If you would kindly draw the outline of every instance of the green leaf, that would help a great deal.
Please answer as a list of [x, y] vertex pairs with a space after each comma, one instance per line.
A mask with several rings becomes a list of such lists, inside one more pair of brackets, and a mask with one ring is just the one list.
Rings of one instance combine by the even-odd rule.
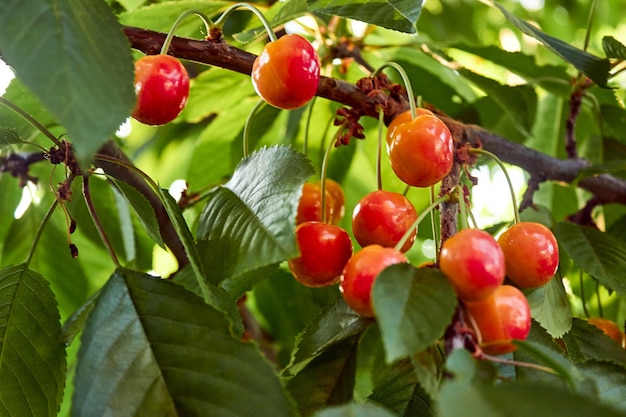
[[17, 129], [13, 128], [4, 127], [0, 126], [0, 147], [12, 145], [24, 142], [20, 139]]
[[217, 188], [211, 193], [200, 217], [198, 228], [198, 249], [206, 270], [210, 273], [209, 279], [216, 285], [220, 285], [235, 296], [240, 295], [260, 278], [249, 274], [254, 271], [296, 256], [297, 250], [295, 239], [295, 217], [303, 183], [314, 171], [305, 156], [287, 147], [272, 147], [259, 150], [243, 160], [225, 185]]
[[583, 320], [578, 319], [574, 319], [572, 330], [563, 337], [564, 341], [571, 359], [575, 362], [583, 362], [589, 360], [604, 361], [614, 363], [626, 368], [626, 350], [596, 327]]
[[609, 60], [598, 57], [575, 47], [538, 29], [534, 26], [514, 15], [497, 2], [493, 4], [503, 13], [506, 18], [510, 22], [525, 34], [538, 40], [545, 46], [553, 52], [571, 64], [601, 87], [607, 87], [607, 82], [610, 66]]
[[74, 145], [79, 160], [85, 165], [105, 141], [109, 139], [129, 115], [135, 100], [132, 57], [128, 43], [113, 12], [103, 0], [25, 0], [6, 4], [0, 19], [0, 49], [6, 62], [13, 67], [17, 75], [21, 80], [65, 128]]
[[594, 277], [604, 286], [623, 295], [626, 291], [626, 278], [624, 274], [626, 267], [626, 243], [623, 241], [596, 229], [567, 222], [561, 222], [556, 227], [555, 234], [560, 245], [577, 266]]
[[626, 46], [615, 38], [611, 36], [604, 36], [602, 39], [602, 46], [607, 58], [626, 59]]
[[66, 365], [65, 350], [61, 340], [61, 329], [59, 313], [54, 295], [44, 278], [24, 265], [17, 265], [0, 270], [0, 387], [0, 415], [16, 417], [25, 416], [56, 416], [62, 399], [65, 382]]
[[350, 18], [386, 28], [408, 33], [416, 33], [415, 25], [420, 16], [424, 0], [313, 0], [309, 0], [308, 2], [311, 11]]
[[611, 363], [595, 361], [591, 360], [579, 365], [579, 367], [585, 374], [593, 380], [596, 386], [598, 398], [604, 403], [626, 414], [626, 375], [623, 367]]
[[[516, 381], [522, 382], [543, 383], [553, 385], [565, 386], [565, 380], [557, 374], [550, 373], [533, 367], [527, 367], [521, 366], [514, 369]], [[535, 322], [532, 322], [530, 333], [525, 340], [536, 345], [541, 345], [544, 349], [548, 349], [555, 355], [565, 355], [565, 350], [558, 345], [552, 337], [547, 332], [547, 331]], [[532, 363], [537, 360], [530, 353], [526, 353], [524, 349], [516, 349], [513, 354], [515, 361], [522, 362]]]
[[553, 338], [560, 338], [564, 334], [570, 330], [572, 323], [572, 313], [568, 297], [562, 281], [558, 274], [542, 287], [524, 292], [531, 308], [531, 316], [544, 327]]
[[438, 270], [426, 268], [418, 269], [409, 264], [397, 264], [389, 267], [382, 271], [375, 281], [373, 289], [373, 304], [381, 331], [386, 354], [386, 359], [388, 363], [408, 356], [425, 349], [443, 335], [445, 330], [451, 321], [457, 302], [453, 288], [443, 274]]
[[298, 409], [302, 415], [308, 415], [327, 406], [342, 404], [352, 400], [354, 391], [356, 368], [356, 354], [359, 337], [355, 335], [332, 346], [317, 356], [287, 382], [287, 389], [298, 405]]
[[292, 363], [297, 364], [317, 355], [321, 352], [328, 349], [333, 346], [362, 333], [372, 324], [372, 320], [364, 319], [349, 307], [342, 298], [340, 298], [331, 305], [323, 310], [319, 315], [315, 317], [302, 333]]
[[373, 403], [357, 404], [359, 403], [351, 403], [340, 406], [327, 408], [314, 414], [313, 417], [395, 417], [397, 416], [388, 410], [380, 406]]
[[422, 417], [435, 416], [429, 396], [420, 385], [420, 382], [416, 374], [414, 367], [409, 359], [404, 359], [388, 367], [380, 377], [377, 384], [368, 400], [382, 404], [394, 412], [399, 416], [418, 416]]
[[433, 399], [437, 399], [443, 366], [443, 353], [439, 350], [437, 346], [432, 346], [427, 349], [411, 356], [411, 360], [416, 374], [418, 378], [420, 385], [429, 396]]
[[171, 415], [228, 415], [293, 416], [294, 412], [272, 367], [252, 344], [242, 342], [230, 336], [228, 320], [219, 312], [205, 303], [201, 298], [179, 286], [168, 281], [124, 270], [118, 270], [103, 288], [96, 305], [87, 322], [81, 341], [75, 378], [72, 414], [77, 416], [128, 415], [162, 416]]

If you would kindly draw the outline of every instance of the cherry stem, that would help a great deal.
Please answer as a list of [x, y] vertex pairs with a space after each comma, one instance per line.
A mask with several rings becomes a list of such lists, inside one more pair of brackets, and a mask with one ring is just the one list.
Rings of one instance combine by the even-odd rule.
[[600, 317], [604, 317], [603, 313], [603, 309], [601, 301], [600, 293], [599, 289], [600, 285], [598, 281], [596, 281], [595, 291], [598, 305], [598, 312]]
[[[437, 234], [437, 230], [438, 228], [436, 222], [436, 217], [432, 214], [431, 219], [432, 234], [435, 247], [435, 255], [436, 263], [438, 263], [439, 253], [439, 238]], [[436, 198], [435, 187], [433, 184], [430, 188], [430, 203], [432, 204]]]
[[424, 210], [420, 214], [416, 220], [411, 226], [405, 233], [395, 246], [394, 249], [400, 251], [406, 242], [411, 236], [413, 232], [419, 225], [424, 218], [442, 203], [450, 200], [451, 198], [450, 194], [446, 194], [433, 202]]
[[478, 224], [475, 217], [474, 216], [469, 205], [465, 204], [465, 202], [463, 202], [464, 207], [465, 205], [467, 215], [468, 217], [471, 221], [474, 228], [478, 228]]
[[489, 157], [496, 162], [503, 172], [505, 176], [509, 189], [511, 196], [512, 203], [514, 214], [514, 223], [519, 223], [520, 221], [519, 213], [515, 193], [512, 182], [509, 175], [507, 170], [500, 158], [491, 152], [483, 149], [472, 148], [468, 152], [476, 154], [484, 155]]
[[120, 267], [121, 265], [116, 255], [112, 245], [105, 232], [103, 226], [95, 209], [91, 195], [89, 181], [89, 176], [85, 175], [83, 178], [83, 194], [85, 201], [86, 205], [91, 216], [95, 226], [102, 240], [114, 263], [116, 267]]
[[262, 99], [257, 102], [248, 115], [244, 126], [243, 133], [243, 157], [246, 158], [249, 154], [249, 128], [251, 124], [252, 120], [254, 116], [261, 108], [266, 102]]
[[34, 127], [42, 133], [51, 140], [59, 148], [63, 146], [56, 136], [55, 136], [44, 126], [33, 117], [18, 106], [10, 101], [0, 96], [0, 103], [12, 110], [23, 118]]
[[[460, 194], [459, 209], [460, 220], [461, 224], [461, 228], [464, 229], [468, 228], [468, 224], [466, 211], [466, 207], [464, 199], [462, 193], [458, 193]], [[461, 191], [457, 187], [455, 187], [455, 192]]]
[[583, 311], [586, 317], [589, 318], [589, 313], [586, 302], [586, 297], [584, 287], [584, 278], [583, 280], [584, 275], [582, 269], [581, 269], [579, 273], [579, 282], [581, 297]]
[[381, 162], [382, 146], [383, 137], [384, 115], [384, 109], [379, 106], [378, 109], [379, 118], [378, 119], [378, 138], [376, 160], [376, 169], [377, 187], [379, 191], [383, 189], [382, 182]]
[[203, 21], [208, 35], [215, 26], [216, 26], [211, 19], [199, 10], [193, 9], [189, 9], [182, 13], [176, 20], [173, 24], [165, 39], [161, 49], [160, 54], [167, 54], [175, 32], [184, 18], [191, 14], [194, 14], [200, 17]]
[[46, 225], [52, 216], [53, 213], [60, 201], [55, 199], [50, 208], [42, 220], [40, 225], [35, 236], [31, 245], [30, 250], [24, 263], [24, 267], [28, 268], [34, 256], [35, 251], [37, 247]]
[[479, 356], [483, 359], [488, 360], [495, 363], [506, 364], [514, 366], [521, 367], [529, 368], [538, 370], [555, 375], [558, 375], [558, 372], [553, 369], [549, 367], [532, 363], [518, 361], [514, 360], [500, 358], [483, 353]]
[[237, 9], [242, 8], [246, 9], [250, 11], [257, 16], [263, 25], [269, 37], [270, 41], [276, 41], [277, 37], [266, 18], [257, 8], [250, 4], [246, 3], [236, 3], [225, 10], [223, 14], [216, 20], [215, 25], [220, 27], [230, 15]]
[[316, 97], [315, 95], [308, 105], [307, 112], [307, 118], [306, 118], [304, 135], [303, 144], [303, 152], [306, 156], [307, 155], [308, 149], [308, 142], [309, 138], [311, 121], [312, 117], [314, 104], [315, 102]]
[[322, 161], [321, 174], [321, 183], [320, 187], [321, 195], [321, 222], [326, 223], [328, 219], [326, 219], [326, 210], [325, 206], [326, 202], [325, 194], [326, 190], [326, 185], [325, 183], [330, 153], [335, 146], [337, 139], [345, 127], [346, 123], [342, 123], [333, 138], [328, 144]]
[[377, 69], [372, 73], [372, 77], [374, 77], [384, 69], [388, 67], [392, 67], [399, 73], [404, 85], [407, 92], [407, 96], [411, 113], [412, 120], [413, 118], [414, 120], [417, 116], [415, 99], [410, 81], [408, 76], [406, 72], [403, 67], [398, 64], [394, 62], [387, 62]]

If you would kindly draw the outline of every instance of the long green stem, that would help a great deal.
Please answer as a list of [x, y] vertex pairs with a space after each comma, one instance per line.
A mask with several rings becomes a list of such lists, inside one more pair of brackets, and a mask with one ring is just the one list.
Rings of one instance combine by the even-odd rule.
[[[435, 248], [435, 255], [436, 261], [438, 264], [439, 250], [439, 239], [437, 231], [438, 229], [438, 225], [436, 221], [436, 216], [431, 215], [431, 226], [432, 230], [431, 230], [433, 238]], [[430, 194], [429, 196], [430, 200], [430, 204], [433, 204], [436, 198], [436, 191], [434, 185], [430, 187]]]
[[89, 181], [89, 176], [85, 175], [83, 178], [83, 194], [85, 201], [86, 205], [91, 216], [95, 226], [100, 236], [116, 267], [120, 267], [121, 265], [116, 255], [112, 245], [106, 233], [93, 204], [93, 201], [91, 197]]
[[27, 269], [32, 260], [37, 246], [40, 239], [43, 234], [43, 232], [47, 223], [50, 219], [59, 202], [56, 198], [53, 203], [42, 220], [40, 225], [34, 237], [28, 254], [24, 264]]
[[255, 105], [249, 114], [247, 118], [244, 126], [243, 135], [243, 156], [245, 159], [249, 154], [249, 128], [253, 117], [258, 111], [265, 103], [265, 101], [261, 99]]
[[257, 16], [263, 25], [271, 41], [276, 41], [277, 37], [266, 18], [264, 16], [257, 8], [250, 4], [246, 3], [236, 3], [228, 8], [216, 21], [215, 24], [217, 26], [221, 26], [232, 13], [236, 10], [242, 8], [246, 9], [250, 11]]
[[378, 129], [378, 138], [376, 160], [376, 168], [377, 188], [379, 191], [383, 189], [382, 182], [381, 161], [383, 136], [384, 116], [384, 110], [382, 107], [378, 107], [379, 118]]
[[315, 95], [310, 102], [307, 107], [307, 116], [305, 126], [303, 145], [303, 153], [308, 156], [308, 143], [310, 131], [310, 128], [312, 117], [314, 105], [317, 97]]
[[415, 99], [410, 81], [408, 76], [405, 70], [398, 64], [394, 62], [387, 62], [377, 69], [372, 73], [372, 77], [374, 77], [384, 69], [388, 67], [392, 67], [399, 73], [406, 89], [412, 118], [415, 119], [417, 116]]
[[61, 142], [44, 126], [40, 123], [32, 116], [10, 101], [0, 96], [0, 103], [4, 105], [12, 110], [23, 118], [47, 137], [58, 147], [62, 147]]
[[328, 144], [324, 156], [322, 160], [321, 175], [321, 221], [325, 222], [330, 219], [326, 219], [326, 207], [325, 209], [326, 200], [325, 196], [326, 192], [326, 179], [328, 164], [330, 157], [330, 152], [335, 146], [336, 141], [339, 136], [345, 127], [345, 123], [340, 125], [338, 130], [333, 139]]
[[587, 50], [589, 43], [591, 32], [592, 23], [594, 18], [597, 5], [598, 1], [597, 0], [593, 0], [588, 18], [587, 26], [584, 43], [583, 50]]
[[[459, 192], [459, 203], [458, 201], [460, 216], [461, 228], [464, 229], [468, 228], [466, 209], [464, 198], [463, 191]], [[461, 191], [458, 188], [457, 186], [457, 191]]]
[[598, 305], [598, 312], [600, 317], [604, 317], [603, 310], [600, 293], [600, 285], [598, 281], [596, 281], [595, 292]]
[[446, 194], [436, 200], [427, 207], [418, 217], [411, 227], [409, 228], [398, 242], [394, 248], [399, 251], [404, 245], [409, 238], [410, 238], [414, 231], [419, 225], [424, 218], [442, 203], [451, 199], [450, 195]]
[[167, 54], [175, 32], [182, 20], [191, 14], [194, 14], [200, 17], [203, 21], [208, 35], [215, 25], [209, 17], [205, 15], [202, 11], [194, 9], [189, 9], [182, 13], [176, 20], [172, 26], [165, 39], [160, 52], [162, 54]]
[[584, 287], [584, 275], [582, 270], [580, 270], [579, 275], [579, 282], [581, 297], [582, 307], [586, 318], [589, 318], [589, 312], [587, 307], [586, 298]]
[[493, 153], [483, 149], [478, 149], [474, 148], [469, 150], [470, 153], [485, 155], [489, 157], [496, 162], [501, 169], [505, 176], [509, 189], [511, 197], [514, 214], [514, 222], [519, 223], [520, 221], [518, 205], [516, 199], [514, 188], [511, 180], [507, 170], [502, 161]]

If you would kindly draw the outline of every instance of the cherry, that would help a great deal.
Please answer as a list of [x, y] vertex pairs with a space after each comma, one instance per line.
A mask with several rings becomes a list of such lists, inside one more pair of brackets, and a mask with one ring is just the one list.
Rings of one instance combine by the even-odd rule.
[[[411, 121], [412, 119], [411, 111], [408, 110], [401, 113], [394, 118], [390, 123], [387, 130], [386, 139], [387, 146], [389, 146], [393, 140], [396, 134], [396, 129], [401, 125]], [[433, 113], [427, 109], [418, 107], [416, 110], [416, 116], [427, 115], [433, 115]]]
[[506, 264], [506, 274], [511, 281], [521, 288], [535, 288], [545, 285], [555, 275], [559, 262], [559, 254], [557, 241], [550, 229], [540, 223], [528, 222], [522, 222], [514, 224], [499, 237], [498, 242], [504, 253]]
[[346, 231], [339, 227], [325, 223], [313, 221], [303, 223], [297, 226], [295, 231], [297, 244], [301, 255], [288, 261], [288, 265], [295, 278], [305, 286], [314, 287], [328, 286], [338, 282], [345, 266], [352, 254], [353, 250], [351, 239]]
[[500, 355], [514, 351], [516, 347], [511, 340], [525, 340], [530, 330], [531, 324], [530, 308], [527, 300], [522, 292], [514, 286], [502, 285], [487, 297], [481, 300], [472, 302], [468, 301], [464, 302], [464, 307], [469, 321], [473, 326], [477, 336], [479, 344], [483, 352], [493, 355]]
[[[398, 193], [379, 190], [365, 195], [354, 208], [352, 219], [352, 227], [355, 238], [362, 247], [374, 244], [378, 244], [385, 247], [394, 247], [414, 224], [418, 216], [413, 204], [403, 195]], [[414, 227], [414, 232], [402, 247], [401, 252], [408, 251], [416, 239], [417, 231]]]
[[497, 241], [489, 233], [476, 229], [463, 229], [443, 243], [440, 254], [439, 264], [441, 269], [451, 282], [460, 300], [476, 301], [487, 297], [503, 283], [505, 275], [505, 262], [504, 255]]
[[268, 43], [258, 57], [254, 60], [251, 76], [253, 85], [258, 95], [271, 105], [275, 107], [288, 110], [297, 108], [304, 105], [313, 98], [317, 91], [320, 77], [320, 61], [317, 53], [309, 41], [297, 34], [288, 34], [275, 41]]
[[451, 170], [454, 158], [454, 146], [451, 134], [446, 125], [436, 116], [424, 114], [404, 123], [400, 123], [394, 128], [391, 142], [388, 146], [389, 161], [394, 172], [402, 181], [409, 185], [419, 187], [427, 187], [435, 184], [444, 178]]
[[144, 56], [135, 62], [135, 90], [137, 98], [136, 104], [132, 112], [132, 117], [142, 123], [149, 125], [160, 125], [165, 124], [175, 119], [185, 106], [189, 93], [189, 76], [185, 68], [179, 60], [169, 55], [160, 54]]
[[[345, 212], [345, 196], [341, 185], [332, 179], [326, 178], [325, 181], [325, 190], [331, 195], [333, 203], [331, 213], [330, 223], [334, 224], [338, 224], [344, 216]], [[316, 182], [317, 185], [321, 187], [321, 182]]]
[[622, 343], [622, 332], [616, 323], [608, 319], [603, 318], [599, 317], [592, 317], [587, 320], [589, 324], [591, 324], [603, 331], [603, 333], [610, 337], [612, 339], [616, 341], [621, 345]]
[[340, 290], [343, 297], [347, 304], [355, 311], [363, 317], [374, 317], [375, 313], [373, 310], [371, 299], [371, 293], [374, 281], [382, 270], [393, 264], [409, 262], [404, 254], [392, 248], [386, 248], [379, 245], [369, 245], [354, 254], [349, 260], [344, 269], [340, 283]]
[[[321, 196], [321, 181], [311, 183], [306, 183], [303, 185], [302, 192], [297, 211], [296, 220], [296, 224], [300, 224], [307, 221], [322, 221]], [[345, 198], [340, 185], [331, 179], [325, 179], [325, 214], [326, 222], [333, 224], [339, 224], [345, 212]]]

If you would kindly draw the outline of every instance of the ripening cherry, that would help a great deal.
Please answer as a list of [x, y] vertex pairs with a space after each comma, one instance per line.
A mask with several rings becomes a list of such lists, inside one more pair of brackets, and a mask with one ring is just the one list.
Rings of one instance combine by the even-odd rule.
[[[397, 127], [401, 125], [411, 121], [412, 119], [411, 111], [408, 110], [403, 112], [398, 115], [389, 123], [386, 136], [386, 142], [388, 148], [395, 137]], [[424, 108], [418, 107], [416, 110], [416, 116], [427, 115], [434, 115], [431, 111]]]
[[450, 132], [446, 125], [436, 116], [426, 114], [418, 116], [414, 119], [398, 125], [393, 132], [392, 140], [388, 147], [389, 160], [394, 173], [406, 184], [417, 187], [427, 187], [435, 184], [443, 179], [451, 170], [454, 159], [454, 143]]
[[282, 109], [290, 110], [303, 106], [315, 96], [319, 84], [320, 74], [320, 61], [317, 53], [309, 41], [297, 34], [288, 34], [275, 41], [268, 43], [258, 57], [254, 60], [251, 76], [252, 82], [257, 94], [272, 106]]
[[374, 317], [375, 313], [372, 306], [371, 295], [374, 282], [381, 271], [392, 264], [405, 263], [409, 261], [404, 254], [392, 248], [386, 248], [379, 245], [369, 245], [357, 252], [350, 258], [345, 267], [340, 282], [340, 288], [342, 296], [348, 305], [359, 314], [364, 317]]
[[520, 288], [536, 288], [545, 285], [555, 274], [559, 264], [559, 254], [557, 241], [550, 229], [540, 223], [530, 222], [521, 222], [515, 224], [508, 229], [498, 238], [498, 242], [502, 249], [505, 257], [507, 277]]
[[621, 345], [622, 343], [622, 331], [616, 323], [608, 319], [599, 317], [592, 317], [587, 320], [589, 324], [591, 324], [596, 327], [603, 331], [603, 333], [610, 337], [612, 339], [616, 341]]
[[516, 287], [508, 285], [500, 286], [486, 298], [476, 301], [464, 301], [464, 308], [467, 314], [468, 322], [474, 327], [480, 347], [486, 354], [499, 355], [514, 351], [516, 347], [511, 341], [516, 340], [525, 340], [530, 332], [531, 322], [530, 308], [527, 300], [523, 293]]
[[[325, 190], [331, 195], [333, 203], [331, 213], [330, 223], [336, 225], [340, 223], [344, 216], [345, 212], [345, 196], [341, 185], [332, 179], [326, 178], [324, 181], [325, 186]], [[314, 183], [316, 184], [321, 187], [321, 182]]]
[[297, 226], [295, 231], [297, 244], [301, 255], [288, 261], [288, 265], [295, 278], [304, 285], [310, 287], [318, 287], [331, 285], [338, 282], [345, 266], [352, 254], [353, 250], [351, 239], [346, 231], [339, 227], [325, 223], [313, 221], [303, 223]]
[[189, 76], [185, 68], [179, 60], [169, 55], [160, 54], [144, 56], [135, 62], [135, 90], [137, 98], [136, 104], [132, 112], [132, 117], [142, 123], [149, 125], [162, 125], [174, 120], [180, 113], [186, 104], [189, 93]]
[[454, 287], [459, 298], [465, 301], [476, 301], [487, 297], [504, 282], [505, 274], [505, 262], [504, 255], [497, 241], [487, 232], [477, 229], [468, 229], [462, 230], [446, 240], [443, 244], [441, 249], [439, 263], [441, 270], [448, 278]]
[[[319, 181], [312, 183], [306, 183], [303, 185], [301, 199], [300, 197], [296, 218], [296, 225], [309, 221], [322, 221], [321, 185]], [[338, 223], [335, 213], [335, 209], [336, 205], [333, 197], [328, 187], [325, 190], [325, 214], [326, 222], [334, 224]]]
[[413, 204], [403, 195], [399, 193], [378, 190], [365, 195], [354, 208], [352, 219], [352, 227], [355, 238], [362, 247], [374, 244], [378, 244], [385, 247], [394, 247], [411, 227], [415, 228], [409, 238], [403, 246], [401, 252], [407, 252], [416, 240], [417, 230], [414, 224], [418, 216]]

